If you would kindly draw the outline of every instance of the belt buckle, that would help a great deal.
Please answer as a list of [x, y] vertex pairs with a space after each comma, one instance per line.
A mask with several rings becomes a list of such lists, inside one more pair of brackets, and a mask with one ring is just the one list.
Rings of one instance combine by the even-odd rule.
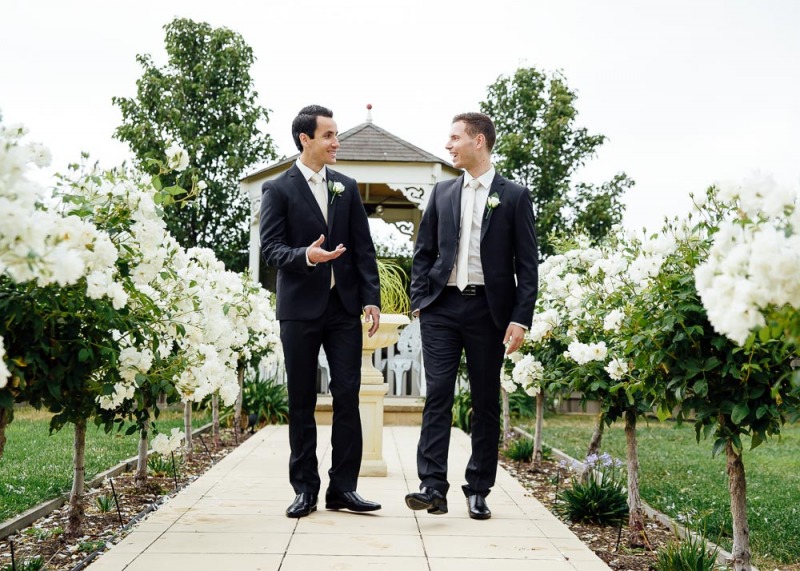
[[477, 286], [475, 285], [468, 285], [462, 290], [461, 294], [464, 296], [476, 296], [477, 294]]

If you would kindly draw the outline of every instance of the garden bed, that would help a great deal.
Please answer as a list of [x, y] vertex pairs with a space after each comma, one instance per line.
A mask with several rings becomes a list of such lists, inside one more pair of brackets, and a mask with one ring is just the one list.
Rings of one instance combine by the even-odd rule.
[[[11, 550], [13, 541], [14, 555], [18, 570], [23, 562], [40, 557], [47, 571], [70, 571], [87, 562], [107, 544], [117, 543], [138, 522], [138, 518], [159, 506], [210, 468], [237, 446], [232, 429], [222, 429], [220, 448], [214, 449], [210, 438], [194, 438], [194, 457], [192, 461], [179, 463], [177, 476], [149, 476], [147, 486], [140, 490], [133, 485], [133, 473], [128, 472], [103, 482], [101, 486], [87, 491], [85, 498], [86, 517], [83, 536], [75, 541], [64, 540], [63, 532], [67, 524], [67, 505], [60, 508], [0, 542], [0, 570], [11, 569]], [[119, 513], [112, 504], [111, 511], [101, 512], [97, 501], [97, 497], [113, 497], [114, 492], [119, 500]], [[251, 435], [245, 434], [238, 442], [246, 439]]]

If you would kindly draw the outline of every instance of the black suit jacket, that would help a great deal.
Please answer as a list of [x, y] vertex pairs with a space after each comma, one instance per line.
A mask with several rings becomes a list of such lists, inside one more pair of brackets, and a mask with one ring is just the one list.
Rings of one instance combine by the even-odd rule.
[[[500, 203], [487, 218], [488, 206], [484, 212], [481, 230], [480, 252], [488, 302], [493, 321], [499, 329], [505, 330], [511, 321], [530, 327], [538, 290], [538, 252], [532, 203], [528, 189], [496, 174], [488, 196], [498, 195]], [[441, 294], [455, 265], [460, 234], [461, 196], [464, 179], [463, 175], [455, 179], [437, 183], [434, 187], [419, 228], [413, 261], [411, 290], [412, 310], [423, 310]]]
[[[260, 231], [262, 254], [267, 265], [277, 267], [277, 320], [310, 320], [318, 318], [323, 314], [328, 301], [330, 285], [330, 272], [333, 271], [338, 292], [346, 311], [354, 315], [360, 315], [365, 305], [380, 306], [379, 282], [375, 251], [366, 215], [355, 180], [327, 168], [327, 181], [343, 183], [345, 189], [342, 194], [327, 202], [328, 214], [327, 226], [311, 189], [296, 165], [275, 179], [263, 183], [260, 217]], [[331, 262], [307, 266], [305, 249], [322, 234], [327, 236], [322, 248], [331, 250], [341, 243], [347, 248], [346, 252]]]

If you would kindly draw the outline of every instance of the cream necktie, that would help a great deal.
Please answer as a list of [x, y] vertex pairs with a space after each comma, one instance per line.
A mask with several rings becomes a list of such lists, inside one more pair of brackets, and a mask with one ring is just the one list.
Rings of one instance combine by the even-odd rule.
[[316, 173], [310, 177], [311, 188], [317, 201], [324, 219], [327, 224], [327, 205], [325, 188], [324, 187], [324, 179], [318, 174]]
[[[325, 187], [324, 180], [320, 175], [315, 173], [315, 174], [311, 176], [309, 180], [312, 185], [312, 190], [319, 205], [326, 223], [328, 218], [327, 213], [327, 193]], [[335, 284], [333, 269], [331, 265], [331, 280], [330, 287], [333, 288]]]
[[472, 179], [464, 188], [462, 192], [467, 192], [467, 198], [462, 218], [461, 230], [458, 249], [457, 264], [456, 284], [459, 289], [463, 291], [468, 284], [468, 265], [470, 241], [470, 237], [472, 226], [476, 191], [481, 185], [477, 179]]

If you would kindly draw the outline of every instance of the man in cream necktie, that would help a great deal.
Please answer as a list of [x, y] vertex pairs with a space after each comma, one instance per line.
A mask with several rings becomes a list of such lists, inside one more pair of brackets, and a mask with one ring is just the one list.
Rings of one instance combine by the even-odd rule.
[[316, 401], [317, 355], [322, 345], [328, 357], [331, 374], [330, 389], [333, 399], [331, 465], [325, 503], [326, 509], [365, 512], [380, 509], [381, 505], [363, 499], [356, 491], [362, 455], [362, 432], [359, 409], [360, 370], [362, 341], [361, 312], [371, 322], [370, 337], [378, 330], [380, 293], [376, 257], [365, 210], [360, 198], [356, 181], [327, 167], [335, 164], [338, 147], [337, 128], [331, 110], [315, 105], [302, 108], [292, 124], [292, 135], [301, 155], [285, 173], [263, 184], [260, 225], [262, 253], [267, 265], [277, 267], [277, 311], [285, 360], [289, 400], [290, 482], [297, 496], [285, 513], [290, 518], [304, 517], [316, 510], [321, 482], [316, 454], [317, 434], [314, 413]]
[[406, 505], [414, 510], [426, 510], [433, 515], [447, 513], [448, 451], [456, 377], [463, 350], [466, 355], [472, 401], [472, 454], [466, 467], [464, 492], [470, 518], [487, 519], [492, 516], [485, 499], [495, 482], [500, 431], [500, 371], [504, 355], [517, 351], [532, 320], [538, 287], [538, 254], [531, 197], [527, 189], [496, 174], [490, 158], [496, 135], [491, 119], [482, 113], [463, 113], [453, 119], [446, 149], [451, 153], [454, 166], [465, 170], [461, 177], [435, 184], [420, 224], [412, 266], [411, 300], [413, 312], [419, 316], [427, 391], [417, 455], [420, 491], [406, 495]]

